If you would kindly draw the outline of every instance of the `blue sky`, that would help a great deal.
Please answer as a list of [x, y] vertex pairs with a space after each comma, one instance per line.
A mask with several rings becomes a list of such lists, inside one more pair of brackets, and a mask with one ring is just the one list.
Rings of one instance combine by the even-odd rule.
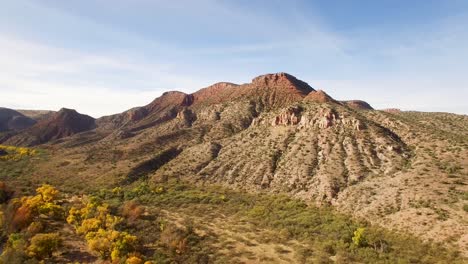
[[364, 99], [377, 108], [400, 108], [405, 110], [440, 111], [468, 114], [468, 0], [365, 1], [281, 1], [165, 0], [66, 0], [0, 0], [0, 107], [57, 110], [62, 107], [72, 108], [95, 117], [120, 112], [135, 106], [147, 104], [166, 90], [194, 91], [219, 81], [246, 83], [257, 75], [273, 72], [288, 72], [305, 81], [315, 88], [324, 90], [337, 99]]

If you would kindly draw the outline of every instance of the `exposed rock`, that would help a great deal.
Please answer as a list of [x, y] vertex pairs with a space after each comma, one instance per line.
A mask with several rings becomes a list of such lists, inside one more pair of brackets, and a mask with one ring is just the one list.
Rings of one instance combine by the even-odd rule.
[[342, 117], [341, 120], [341, 122], [345, 125], [353, 128], [358, 131], [364, 130], [365, 126], [360, 120], [354, 118], [350, 118]]
[[291, 107], [279, 115], [275, 117], [272, 123], [273, 126], [284, 125], [296, 125], [299, 123], [300, 117], [301, 108], [297, 107]]
[[327, 111], [329, 112], [324, 113], [320, 121], [319, 126], [321, 128], [327, 128], [332, 127], [336, 119], [336, 115], [331, 111]]
[[299, 80], [293, 76], [286, 73], [276, 73], [274, 74], [270, 74], [262, 75], [257, 77], [252, 80], [252, 85], [259, 87], [281, 87], [299, 91], [305, 95], [309, 94], [311, 92], [315, 90], [305, 82]]
[[309, 111], [305, 111], [300, 107], [294, 106], [296, 107], [290, 107], [276, 115], [268, 117], [262, 116], [257, 117], [252, 120], [251, 125], [252, 127], [268, 124], [268, 125], [277, 126], [281, 125], [286, 126], [293, 126], [297, 125], [297, 128], [301, 129], [317, 127], [318, 128], [324, 129], [339, 125], [355, 130], [360, 131], [366, 128], [366, 125], [360, 120], [352, 116], [343, 113], [341, 116], [334, 110], [323, 108], [315, 112]]

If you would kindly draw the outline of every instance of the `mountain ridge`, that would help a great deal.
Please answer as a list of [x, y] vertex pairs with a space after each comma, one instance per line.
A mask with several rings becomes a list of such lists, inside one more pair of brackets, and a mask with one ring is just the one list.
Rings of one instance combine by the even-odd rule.
[[72, 109], [63, 108], [58, 111], [45, 118], [40, 120], [33, 125], [19, 132], [6, 140], [4, 144], [31, 146], [46, 143], [50, 141], [66, 137], [95, 128], [95, 119], [89, 116], [80, 114], [76, 111]]

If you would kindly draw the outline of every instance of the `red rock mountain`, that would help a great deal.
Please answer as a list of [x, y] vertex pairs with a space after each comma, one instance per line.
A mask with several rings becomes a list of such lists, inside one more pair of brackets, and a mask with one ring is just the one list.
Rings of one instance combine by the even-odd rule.
[[40, 121], [39, 122], [7, 140], [6, 144], [31, 146], [70, 136], [81, 132], [93, 129], [96, 127], [95, 123], [95, 119], [89, 116], [80, 114], [74, 110], [63, 108], [49, 117]]
[[[297, 79], [293, 76], [286, 73], [278, 73], [259, 76], [253, 79], [251, 83], [241, 85], [225, 82], [221, 82], [202, 89], [192, 94], [187, 94], [175, 91], [171, 92], [167, 92], [146, 106], [131, 109], [120, 114], [103, 117], [97, 120], [98, 127], [105, 129], [113, 129], [127, 126], [132, 126], [136, 129], [145, 128], [168, 120], [176, 117], [179, 112], [186, 108], [197, 109], [226, 102], [239, 101], [250, 101], [258, 107], [268, 109], [276, 108], [288, 105], [294, 102], [300, 101], [311, 92], [316, 91], [306, 83]], [[140, 123], [136, 127], [135, 123]]]
[[338, 102], [323, 91], [316, 91], [308, 84], [287, 73], [264, 74], [254, 78], [251, 83], [239, 84], [224, 82], [217, 83], [191, 94], [175, 91], [166, 92], [145, 106], [133, 108], [122, 113], [103, 117], [95, 120], [90, 117], [79, 114], [75, 110], [63, 109], [56, 113], [48, 113], [35, 125], [20, 135], [15, 136], [8, 141], [13, 144], [32, 145], [45, 143], [49, 141], [65, 137], [96, 128], [105, 134], [116, 132], [119, 137], [125, 137], [136, 131], [140, 131], [166, 122], [176, 118], [182, 119], [186, 124], [190, 124], [197, 119], [211, 119], [215, 120], [220, 118], [221, 111], [216, 110], [222, 104], [238, 102], [237, 108], [241, 107], [243, 109], [233, 109], [232, 112], [224, 111], [224, 116], [229, 115], [237, 121], [237, 125], [231, 128], [235, 130], [247, 127], [257, 115], [263, 112], [286, 107], [297, 102], [308, 101], [320, 103], [330, 103], [348, 106], [352, 108], [367, 109], [373, 109], [367, 103], [360, 101], [352, 101]]

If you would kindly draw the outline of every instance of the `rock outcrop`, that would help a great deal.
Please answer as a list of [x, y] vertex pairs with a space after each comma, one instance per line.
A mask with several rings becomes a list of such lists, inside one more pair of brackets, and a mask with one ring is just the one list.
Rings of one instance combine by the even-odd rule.
[[291, 107], [287, 109], [284, 112], [279, 115], [275, 117], [272, 123], [273, 126], [284, 125], [296, 125], [298, 124], [300, 120], [300, 116], [301, 108], [297, 107]]
[[336, 111], [329, 108], [321, 108], [316, 111], [306, 111], [300, 107], [296, 106], [294, 107], [290, 107], [282, 111], [278, 114], [270, 117], [270, 115], [257, 117], [252, 120], [251, 126], [269, 125], [274, 126], [294, 126], [299, 129], [312, 128], [327, 129], [336, 126], [341, 126], [353, 130], [360, 131], [366, 128], [365, 124], [362, 121], [351, 115], [343, 113], [340, 116]]

